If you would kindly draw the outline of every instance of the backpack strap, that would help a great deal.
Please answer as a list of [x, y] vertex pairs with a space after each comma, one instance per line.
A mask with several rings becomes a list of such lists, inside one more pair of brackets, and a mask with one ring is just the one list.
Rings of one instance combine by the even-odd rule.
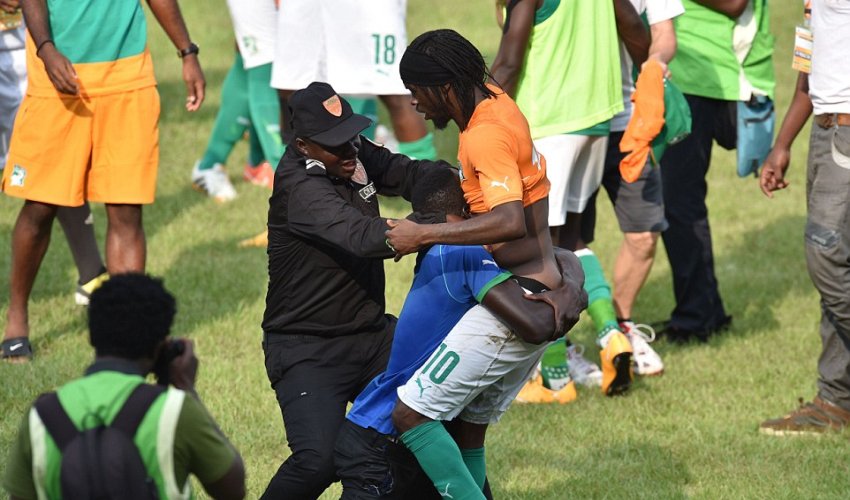
[[40, 395], [34, 406], [48, 432], [61, 451], [63, 451], [66, 447], [80, 432], [65, 411], [60, 402], [58, 396], [54, 391]]
[[136, 387], [125, 402], [122, 408], [116, 416], [110, 426], [123, 432], [132, 440], [140, 424], [150, 407], [159, 396], [166, 390], [165, 386], [147, 384], [143, 382]]

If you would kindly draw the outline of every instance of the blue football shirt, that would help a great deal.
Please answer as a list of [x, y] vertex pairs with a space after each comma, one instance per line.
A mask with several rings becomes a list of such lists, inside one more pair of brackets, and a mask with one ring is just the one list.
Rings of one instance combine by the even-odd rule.
[[363, 428], [372, 428], [384, 434], [396, 434], [390, 415], [396, 403], [396, 389], [407, 382], [413, 374], [439, 346], [449, 332], [467, 311], [480, 302], [492, 287], [510, 278], [511, 274], [500, 268], [489, 253], [482, 246], [458, 246], [436, 245], [431, 248], [420, 262], [398, 320], [386, 371], [374, 378], [355, 400], [347, 418]]

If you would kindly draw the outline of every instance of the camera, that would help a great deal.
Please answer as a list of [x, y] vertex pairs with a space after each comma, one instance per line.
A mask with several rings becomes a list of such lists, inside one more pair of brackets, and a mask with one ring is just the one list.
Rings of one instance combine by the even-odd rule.
[[154, 367], [153, 372], [159, 385], [168, 385], [170, 382], [170, 363], [176, 358], [183, 354], [185, 350], [185, 344], [183, 340], [179, 339], [168, 340], [156, 361]]

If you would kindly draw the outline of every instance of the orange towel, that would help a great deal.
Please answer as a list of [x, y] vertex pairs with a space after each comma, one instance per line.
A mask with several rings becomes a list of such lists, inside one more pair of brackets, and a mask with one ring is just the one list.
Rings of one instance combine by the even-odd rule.
[[639, 75], [636, 84], [636, 89], [631, 99], [634, 104], [633, 113], [619, 145], [620, 152], [630, 152], [620, 163], [621, 176], [628, 182], [634, 182], [640, 175], [651, 151], [650, 144], [663, 128], [664, 122], [664, 88], [663, 71], [661, 66], [656, 60], [649, 60]]

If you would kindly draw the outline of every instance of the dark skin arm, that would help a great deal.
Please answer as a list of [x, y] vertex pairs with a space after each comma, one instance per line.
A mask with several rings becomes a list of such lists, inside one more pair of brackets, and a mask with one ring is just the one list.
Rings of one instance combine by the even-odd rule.
[[759, 180], [760, 188], [767, 197], [773, 198], [773, 191], [784, 189], [789, 185], [784, 176], [789, 166], [791, 147], [795, 139], [812, 113], [813, 108], [809, 94], [808, 77], [807, 73], [799, 72], [794, 95], [784, 118], [773, 147], [767, 157], [761, 171]]
[[748, 0], [694, 0], [698, 3], [704, 6], [721, 13], [731, 18], [736, 18], [740, 16], [747, 6]]
[[520, 286], [510, 279], [492, 288], [485, 296], [482, 303], [487, 309], [504, 322], [525, 341], [534, 344], [540, 344], [554, 340], [563, 336], [578, 322], [581, 311], [587, 308], [587, 294], [583, 288], [584, 276], [580, 263], [572, 252], [563, 251], [564, 253], [556, 254], [562, 273], [562, 286], [555, 290], [538, 294], [526, 295]]
[[426, 246], [438, 243], [453, 245], [486, 244], [507, 242], [520, 238], [526, 235], [525, 219], [522, 201], [513, 201], [496, 206], [491, 211], [461, 222], [448, 224], [420, 224], [404, 219], [386, 221], [391, 229], [386, 232], [387, 239], [397, 255], [396, 260], [402, 256], [413, 253]]
[[44, 43], [52, 38], [49, 26], [49, 14], [45, 0], [24, 0], [21, 5], [26, 25], [36, 47], [40, 47], [37, 53], [44, 63], [47, 74], [57, 91], [64, 94], [75, 95], [79, 94], [79, 86], [77, 82], [77, 75], [70, 61], [60, 52], [56, 48], [52, 42]]
[[0, 9], [8, 13], [14, 13], [20, 6], [19, 0], [0, 0]]
[[516, 87], [518, 82], [518, 78], [524, 64], [524, 59], [532, 29], [535, 12], [539, 5], [540, 0], [513, 0], [508, 2], [506, 18], [499, 49], [491, 68], [493, 78], [511, 97], [515, 97]]
[[[176, 0], [147, 0], [152, 12], [163, 29], [176, 48], [180, 50], [187, 48], [191, 41], [181, 13]], [[187, 91], [186, 108], [189, 112], [199, 109], [204, 100], [205, 92], [205, 79], [198, 60], [197, 54], [191, 54], [182, 58], [183, 66], [182, 72]]]
[[648, 56], [651, 42], [650, 35], [639, 15], [629, 0], [614, 0], [614, 11], [618, 35], [620, 39], [624, 44], [629, 55], [636, 66], [642, 65], [646, 60]]

